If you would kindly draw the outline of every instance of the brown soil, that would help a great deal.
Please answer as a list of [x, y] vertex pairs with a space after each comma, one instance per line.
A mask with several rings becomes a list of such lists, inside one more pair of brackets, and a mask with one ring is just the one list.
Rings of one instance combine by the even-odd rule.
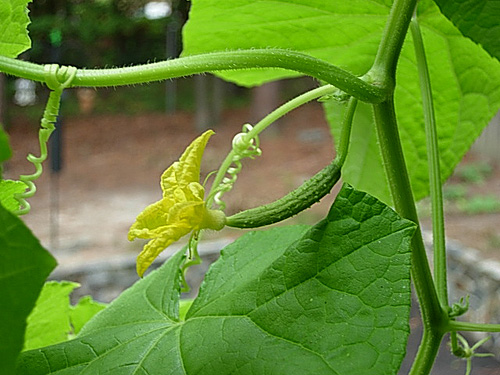
[[[51, 174], [46, 162], [46, 171], [37, 184], [38, 192], [31, 200], [32, 212], [23, 218], [46, 247], [52, 250], [60, 262], [80, 262], [93, 257], [105, 257], [125, 252], [138, 252], [143, 243], [129, 243], [126, 239], [127, 229], [144, 207], [160, 198], [159, 175], [181, 154], [184, 149], [200, 132], [194, 129], [193, 114], [177, 113], [172, 115], [154, 114], [135, 116], [82, 116], [64, 119], [64, 169], [57, 175]], [[244, 166], [233, 191], [224, 197], [230, 213], [268, 202], [285, 194], [327, 164], [333, 155], [333, 148], [320, 104], [312, 103], [286, 116], [277, 126], [278, 130], [262, 135], [261, 144], [263, 155], [255, 160], [245, 160]], [[500, 214], [471, 216], [453, 215], [447, 218], [447, 235], [471, 247], [482, 248], [491, 255], [499, 256], [500, 244], [492, 244], [491, 236], [497, 236]], [[224, 113], [220, 122], [213, 127], [217, 134], [210, 141], [205, 154], [202, 169], [203, 176], [216, 169], [230, 148], [230, 141], [249, 117], [248, 110], [232, 110]], [[24, 159], [29, 152], [38, 153], [36, 127], [19, 117], [9, 130], [15, 154], [6, 167], [6, 178], [18, 179], [19, 174], [28, 173], [34, 169]], [[333, 199], [333, 194], [311, 209], [292, 220], [296, 223], [313, 223], [325, 214]], [[500, 195], [500, 171], [497, 169], [489, 186], [497, 186], [495, 193]], [[226, 236], [236, 235], [234, 231], [225, 230], [219, 235]]]

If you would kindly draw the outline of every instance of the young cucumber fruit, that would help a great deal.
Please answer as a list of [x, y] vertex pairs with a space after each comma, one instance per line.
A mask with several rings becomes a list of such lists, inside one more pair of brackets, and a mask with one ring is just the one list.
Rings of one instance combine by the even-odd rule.
[[226, 218], [226, 225], [231, 227], [246, 228], [254, 228], [269, 225], [284, 220], [297, 214], [313, 205], [330, 192], [332, 188], [339, 179], [341, 172], [341, 168], [336, 159], [300, 186], [283, 197], [269, 204], [246, 210]]

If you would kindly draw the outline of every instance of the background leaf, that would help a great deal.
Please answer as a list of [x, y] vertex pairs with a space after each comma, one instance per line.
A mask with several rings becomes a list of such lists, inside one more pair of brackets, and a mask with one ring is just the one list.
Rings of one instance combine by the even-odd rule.
[[0, 343], [0, 374], [13, 374], [16, 359], [23, 346], [27, 317], [33, 308], [45, 280], [56, 264], [55, 260], [40, 244], [23, 222], [0, 205], [0, 299], [1, 303], [0, 314], [0, 332], [2, 332], [2, 339]]
[[[388, 7], [381, 1], [352, 0], [347, 2], [343, 0], [326, 1], [322, 0], [295, 0], [281, 1], [265, 0], [261, 1], [245, 0], [219, 1], [211, 0], [193, 0], [187, 24], [183, 27], [183, 54], [187, 55], [207, 52], [240, 49], [279, 47], [303, 52], [324, 60], [332, 62], [356, 74], [363, 74], [373, 61], [388, 12]], [[246, 86], [257, 85], [273, 79], [296, 76], [297, 73], [275, 69], [261, 69], [233, 72], [226, 72], [219, 74], [224, 78]]]
[[14, 58], [31, 47], [31, 41], [28, 34], [27, 27], [30, 22], [28, 14], [27, 4], [32, 0], [8, 0], [0, 2], [0, 55]]
[[409, 282], [410, 263], [409, 244], [415, 228], [414, 224], [398, 217], [396, 213], [375, 198], [346, 186], [342, 189], [327, 218], [312, 228], [304, 227], [283, 227], [247, 234], [224, 249], [219, 260], [213, 265], [183, 323], [178, 316], [179, 288], [179, 268], [183, 254], [179, 252], [157, 271], [153, 272], [124, 293], [87, 324], [76, 339], [61, 344], [23, 353], [18, 366], [18, 374], [67, 374], [120, 372], [162, 374], [280, 374], [303, 373], [338, 374], [384, 374], [397, 372], [404, 355], [409, 328], [410, 286]]
[[69, 311], [71, 326], [72, 324], [73, 332], [74, 334], [78, 334], [84, 325], [96, 314], [102, 310], [106, 308], [106, 304], [101, 303], [93, 300], [91, 296], [83, 296], [75, 306], [70, 306], [70, 313]]
[[[2, 163], [7, 160], [12, 156], [12, 151], [9, 143], [9, 139], [8, 135], [3, 128], [2, 124], [0, 122], [0, 182], [3, 178], [3, 167]], [[0, 198], [0, 204], [1, 202], [1, 196]], [[1, 193], [1, 188], [0, 191]]]
[[[190, 18], [184, 29], [185, 54], [194, 54], [214, 50], [277, 47], [300, 51], [325, 60], [358, 75], [365, 73], [372, 64], [392, 1], [374, 0], [341, 1], [298, 0], [266, 1], [241, 0], [226, 2], [207, 0], [194, 0], [190, 13]], [[500, 106], [500, 62], [490, 57], [480, 46], [463, 36], [430, 0], [424, 0], [419, 3], [419, 18], [425, 42], [435, 102], [443, 180], [448, 177]], [[417, 71], [411, 38], [408, 34], [399, 62], [395, 97], [397, 114], [404, 151], [416, 200], [428, 196], [428, 177], [423, 118]], [[373, 120], [369, 108], [361, 107], [355, 119], [353, 145], [343, 169], [343, 179], [359, 189], [368, 192], [386, 202], [391, 202], [375, 137]], [[244, 85], [254, 85], [274, 79], [294, 76], [294, 73], [274, 70], [258, 70], [225, 73], [221, 76]], [[334, 135], [338, 136], [342, 109], [335, 104], [325, 105]], [[369, 134], [370, 142], [363, 138], [365, 134]]]
[[27, 321], [27, 327], [25, 337], [24, 350], [29, 350], [62, 342], [67, 340], [69, 335], [72, 330], [69, 317], [70, 307], [69, 296], [73, 290], [79, 286], [79, 283], [69, 282], [58, 282], [52, 281], [45, 284], [37, 300], [36, 304]]
[[441, 11], [463, 34], [479, 44], [494, 57], [500, 60], [500, 24], [499, 20], [500, 14], [500, 2], [496, 0], [435, 0]]
[[106, 305], [93, 301], [90, 296], [82, 297], [76, 306], [71, 306], [69, 296], [75, 288], [79, 287], [79, 283], [64, 281], [61, 282], [51, 281], [45, 284], [39, 296], [35, 306], [28, 318], [25, 337], [24, 350], [30, 350], [67, 341], [80, 331], [83, 326], [87, 322], [98, 312], [104, 309]]
[[14, 195], [22, 193], [27, 189], [27, 185], [21, 181], [7, 180], [0, 180], [0, 204], [6, 209], [12, 212], [17, 210], [21, 207], [19, 203], [14, 197]]
[[[482, 48], [460, 34], [448, 20], [438, 13], [436, 7], [430, 7], [421, 14], [421, 25], [428, 60], [434, 100], [438, 134], [442, 176], [443, 182], [447, 179], [500, 106], [500, 64], [486, 53]], [[397, 71], [397, 85], [395, 94], [396, 110], [404, 153], [408, 168], [415, 197], [418, 200], [428, 195], [428, 176], [425, 134], [417, 71], [411, 35], [408, 35]], [[367, 191], [388, 203], [392, 202], [385, 182], [385, 173], [376, 141], [375, 126], [370, 108], [366, 105], [360, 105], [354, 121], [352, 138], [348, 156], [342, 172], [343, 179], [360, 189]], [[331, 101], [325, 104], [328, 119], [335, 137], [339, 136], [344, 107]]]
[[8, 134], [7, 134], [3, 128], [2, 124], [0, 124], [0, 163], [1, 163], [7, 160], [12, 156], [12, 152], [10, 147]]

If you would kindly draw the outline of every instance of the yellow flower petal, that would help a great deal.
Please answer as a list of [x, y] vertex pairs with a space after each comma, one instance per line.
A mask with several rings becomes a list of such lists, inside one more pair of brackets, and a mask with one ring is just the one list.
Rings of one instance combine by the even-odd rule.
[[151, 233], [156, 229], [165, 226], [168, 222], [168, 212], [175, 203], [174, 201], [163, 199], [148, 206], [139, 214], [134, 223], [129, 230], [128, 236], [129, 242], [136, 238], [141, 238], [146, 239], [156, 237]]
[[172, 225], [167, 227], [166, 227], [161, 237], [156, 238], [147, 243], [142, 251], [137, 257], [136, 268], [138, 275], [142, 278], [144, 273], [162, 251], [171, 244], [190, 232], [193, 229], [188, 226], [176, 225]]
[[186, 187], [189, 183], [194, 182], [199, 183], [200, 175], [200, 170], [201, 160], [207, 143], [209, 139], [214, 133], [212, 130], [208, 130], [192, 142], [186, 149], [180, 158], [178, 162], [173, 163], [161, 176], [161, 185], [164, 197], [170, 195], [178, 186], [182, 189]]
[[209, 130], [193, 141], [188, 147], [177, 162], [173, 163], [161, 176], [161, 185], [163, 193], [163, 198], [147, 207], [138, 217], [130, 229], [128, 235], [129, 241], [136, 238], [151, 239], [144, 247], [137, 259], [137, 272], [141, 277], [157, 256], [172, 243], [191, 232], [206, 228], [220, 230], [225, 224], [225, 216], [222, 211], [208, 210], [204, 201], [205, 190], [199, 181], [201, 159], [208, 140], [214, 132]]
[[205, 213], [207, 210], [203, 201], [199, 202], [182, 202], [175, 205], [169, 212], [169, 223], [180, 223], [191, 226], [192, 229], [195, 230], [200, 229], [200, 226], [204, 220]]

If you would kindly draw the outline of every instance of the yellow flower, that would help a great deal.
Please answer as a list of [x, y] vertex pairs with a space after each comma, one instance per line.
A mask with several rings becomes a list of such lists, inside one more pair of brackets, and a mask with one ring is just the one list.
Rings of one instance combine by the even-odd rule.
[[162, 251], [171, 244], [190, 232], [205, 229], [221, 230], [225, 224], [225, 214], [221, 211], [208, 209], [204, 201], [204, 187], [199, 183], [201, 159], [208, 140], [214, 132], [209, 130], [193, 141], [184, 152], [178, 161], [174, 162], [161, 176], [161, 186], [163, 193], [163, 198], [145, 208], [143, 212], [139, 214], [135, 222], [129, 230], [128, 238], [131, 242], [134, 238], [151, 239], [144, 247], [137, 259], [137, 272], [141, 278], [145, 271]]

